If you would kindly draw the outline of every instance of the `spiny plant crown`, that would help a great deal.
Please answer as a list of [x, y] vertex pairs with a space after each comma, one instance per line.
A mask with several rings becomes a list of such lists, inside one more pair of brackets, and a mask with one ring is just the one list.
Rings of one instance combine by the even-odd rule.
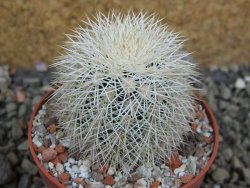
[[71, 140], [70, 151], [78, 154], [82, 158], [91, 158], [92, 162], [102, 165], [127, 166], [130, 170], [137, 164], [156, 164], [169, 157], [173, 151], [177, 149], [183, 141], [183, 136], [190, 131], [189, 123], [194, 114], [193, 106], [194, 100], [193, 93], [194, 89], [193, 84], [197, 78], [196, 65], [186, 60], [188, 54], [182, 51], [184, 40], [176, 33], [167, 30], [166, 25], [161, 25], [154, 15], [147, 16], [143, 13], [135, 14], [131, 12], [124, 15], [110, 12], [108, 16], [99, 13], [93, 21], [89, 19], [85, 28], [80, 27], [75, 30], [75, 35], [69, 37], [69, 41], [66, 46], [66, 54], [61, 56], [52, 66], [56, 69], [54, 84], [60, 83], [60, 87], [56, 89], [48, 104], [59, 119], [59, 127], [65, 134], [64, 139]]

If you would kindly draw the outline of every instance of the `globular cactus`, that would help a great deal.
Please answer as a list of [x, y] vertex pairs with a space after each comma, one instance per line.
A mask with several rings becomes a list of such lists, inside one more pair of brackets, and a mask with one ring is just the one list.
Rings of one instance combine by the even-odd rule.
[[71, 139], [70, 149], [71, 153], [78, 153], [81, 158], [91, 158], [92, 162], [102, 165], [125, 166], [131, 169], [137, 164], [157, 164], [170, 157], [171, 153], [178, 148], [183, 141], [183, 137], [188, 134], [191, 129], [189, 124], [194, 115], [194, 106], [195, 98], [193, 93], [195, 89], [193, 85], [196, 81], [197, 76], [196, 65], [187, 60], [188, 53], [183, 52], [183, 46], [184, 40], [176, 33], [167, 30], [166, 25], [161, 25], [155, 16], [142, 13], [137, 14], [130, 12], [124, 15], [111, 12], [106, 16], [100, 13], [96, 16], [95, 21], [88, 20], [85, 28], [80, 27], [75, 30], [75, 35], [69, 37], [70, 41], [66, 45], [66, 54], [61, 56], [53, 66], [55, 70], [55, 77], [54, 84], [60, 83], [48, 103], [54, 113], [59, 119], [59, 127], [65, 134], [64, 139]]

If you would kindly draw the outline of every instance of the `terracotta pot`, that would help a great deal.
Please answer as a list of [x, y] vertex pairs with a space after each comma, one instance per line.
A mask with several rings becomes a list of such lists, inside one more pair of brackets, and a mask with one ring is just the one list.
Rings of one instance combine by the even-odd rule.
[[[35, 152], [33, 147], [32, 136], [31, 137], [32, 131], [33, 121], [38, 112], [41, 107], [46, 101], [49, 96], [53, 93], [53, 91], [49, 91], [39, 102], [36, 106], [32, 113], [29, 123], [28, 132], [28, 141], [31, 154], [38, 168], [40, 174], [45, 184], [50, 188], [67, 188], [62, 184], [58, 181], [58, 180], [48, 173], [39, 160]], [[196, 96], [200, 99], [201, 103], [205, 109], [208, 117], [211, 123], [214, 130], [214, 146], [212, 154], [207, 164], [206, 165], [197, 176], [196, 176], [189, 182], [183, 186], [181, 187], [184, 188], [196, 188], [200, 187], [207, 172], [211, 166], [216, 156], [218, 150], [219, 142], [219, 137], [218, 126], [215, 117], [207, 103], [197, 92]]]

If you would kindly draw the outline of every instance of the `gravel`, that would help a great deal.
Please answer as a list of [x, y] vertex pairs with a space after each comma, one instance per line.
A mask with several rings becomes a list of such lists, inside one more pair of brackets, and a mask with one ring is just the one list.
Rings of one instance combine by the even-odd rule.
[[20, 179], [18, 183], [18, 186], [16, 187], [21, 188], [28, 187], [29, 186], [30, 176], [26, 174], [23, 174]]
[[35, 164], [28, 160], [28, 159], [25, 158], [22, 160], [21, 167], [22, 168], [24, 172], [34, 175], [37, 174], [38, 170]]
[[204, 80], [204, 84], [207, 89], [202, 92], [208, 100], [209, 105], [212, 107], [217, 119], [220, 131], [220, 147], [215, 162], [204, 180], [203, 187], [210, 187], [213, 185], [218, 185], [222, 187], [250, 187], [250, 179], [249, 175], [250, 167], [250, 143], [249, 139], [250, 135], [250, 94], [249, 90], [250, 80], [248, 79], [250, 75], [250, 66], [244, 65], [239, 66], [237, 65], [229, 65], [226, 69], [215, 67], [203, 70], [205, 78]]
[[24, 141], [20, 143], [17, 147], [17, 150], [20, 151], [27, 151], [29, 148], [28, 144], [28, 140], [24, 140]]
[[[231, 65], [219, 68], [215, 66], [210, 68], [202, 69], [204, 77], [203, 81], [205, 89], [200, 92], [204, 95], [215, 114], [220, 128], [220, 147], [215, 162], [204, 180], [202, 187], [206, 188], [213, 187], [227, 187], [231, 188], [236, 187], [250, 187], [250, 115], [250, 65]], [[33, 106], [49, 87], [48, 84], [48, 72], [39, 72], [32, 70], [18, 70], [14, 76], [9, 76], [7, 67], [0, 66], [0, 154], [0, 187], [30, 187], [35, 188], [44, 187], [33, 161], [27, 148], [27, 130], [28, 122]], [[22, 102], [17, 102], [15, 92], [17, 87], [22, 89], [25, 93], [25, 100]]]
[[213, 172], [212, 177], [215, 182], [222, 183], [227, 179], [230, 177], [230, 176], [226, 169], [222, 168], [218, 168]]
[[[32, 101], [36, 102], [46, 91], [44, 88], [49, 88], [48, 85], [44, 85], [44, 83], [48, 83], [48, 77], [46, 72], [42, 73], [32, 70], [18, 70], [14, 76], [10, 76], [8, 70], [9, 70], [8, 66], [0, 66], [0, 154], [0, 187], [6, 188], [4, 187], [12, 188], [16, 187], [23, 188], [29, 187], [36, 188], [40, 188], [45, 187], [39, 176], [37, 168], [30, 156], [27, 139], [27, 135], [28, 121], [33, 107], [32, 105]], [[19, 92], [19, 96], [17, 96], [17, 90], [24, 92], [24, 96]], [[24, 100], [16, 97], [24, 97]]]
[[0, 155], [0, 186], [8, 183], [8, 181], [9, 183], [11, 179], [13, 174], [10, 163], [8, 161], [3, 155]]

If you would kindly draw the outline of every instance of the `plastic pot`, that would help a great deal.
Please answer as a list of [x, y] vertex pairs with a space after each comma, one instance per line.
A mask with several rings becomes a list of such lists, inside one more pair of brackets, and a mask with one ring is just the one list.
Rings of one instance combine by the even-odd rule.
[[[211, 124], [214, 130], [214, 144], [213, 151], [210, 158], [205, 167], [201, 170], [199, 174], [192, 179], [191, 181], [186, 184], [181, 187], [183, 188], [196, 188], [200, 187], [207, 172], [211, 166], [216, 156], [218, 150], [219, 142], [219, 136], [218, 125], [214, 115], [210, 108], [208, 104], [204, 99], [204, 98], [197, 93], [196, 94], [196, 95], [205, 109], [206, 113]], [[33, 121], [38, 112], [41, 107], [46, 101], [48, 98], [53, 92], [54, 91], [49, 91], [39, 102], [35, 107], [33, 111], [29, 122], [28, 133], [28, 141], [31, 154], [38, 168], [40, 174], [43, 180], [47, 187], [52, 188], [66, 188], [66, 186], [65, 186], [59, 182], [57, 178], [55, 178], [51, 175], [48, 173], [39, 160], [35, 152], [33, 147], [32, 136], [32, 131]]]

